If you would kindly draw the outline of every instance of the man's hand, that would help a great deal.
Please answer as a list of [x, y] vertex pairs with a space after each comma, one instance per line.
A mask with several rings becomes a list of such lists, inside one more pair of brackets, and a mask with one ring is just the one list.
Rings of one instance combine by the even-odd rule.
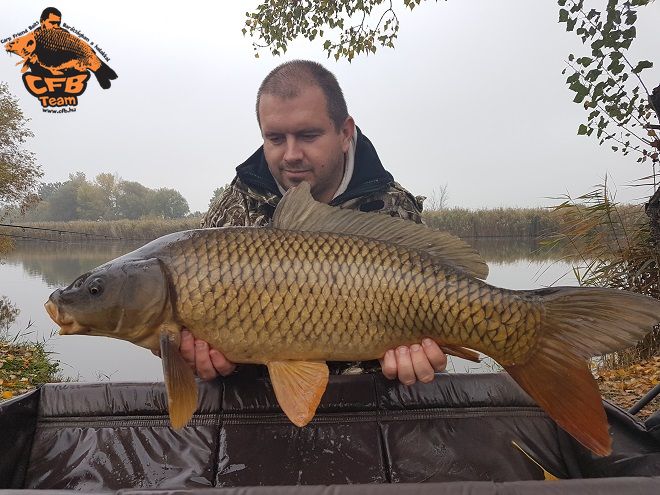
[[397, 378], [405, 385], [412, 385], [418, 380], [423, 383], [430, 383], [434, 378], [434, 372], [444, 371], [447, 364], [447, 358], [445, 354], [433, 340], [427, 338], [422, 341], [422, 345], [416, 344], [409, 347], [405, 346], [401, 346], [395, 349], [388, 350], [380, 361], [384, 376], [389, 379], [393, 379]]
[[231, 374], [237, 368], [235, 364], [227, 360], [223, 354], [217, 350], [210, 347], [208, 343], [200, 339], [196, 339], [189, 331], [184, 329], [181, 333], [180, 351], [183, 358], [192, 368], [197, 376], [205, 380], [210, 380], [215, 378], [220, 375], [227, 376]]
[[[423, 383], [430, 383], [434, 377], [434, 372], [444, 371], [447, 364], [446, 355], [432, 339], [424, 339], [421, 345], [415, 344], [409, 347], [401, 346], [395, 349], [388, 350], [385, 355], [380, 361], [383, 374], [388, 379], [398, 379], [405, 385], [412, 385], [418, 380]], [[236, 365], [228, 360], [221, 352], [210, 347], [207, 342], [195, 338], [189, 331], [184, 329], [181, 333], [180, 351], [184, 359], [201, 379], [210, 380], [220, 376], [227, 376], [235, 371]]]

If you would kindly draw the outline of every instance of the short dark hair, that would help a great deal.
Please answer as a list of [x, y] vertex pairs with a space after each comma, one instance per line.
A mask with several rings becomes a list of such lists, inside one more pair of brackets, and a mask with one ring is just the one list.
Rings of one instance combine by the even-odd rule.
[[285, 99], [297, 97], [304, 87], [313, 86], [319, 87], [325, 96], [328, 115], [337, 130], [339, 130], [348, 116], [347, 105], [343, 93], [335, 76], [319, 63], [307, 60], [294, 60], [282, 64], [271, 71], [262, 82], [257, 93], [256, 108], [257, 119], [260, 126], [259, 104], [263, 94], [269, 94]]
[[54, 14], [61, 18], [62, 16], [61, 12], [56, 8], [54, 7], [48, 7], [43, 10], [40, 18], [40, 22], [44, 21], [48, 18], [50, 14]]

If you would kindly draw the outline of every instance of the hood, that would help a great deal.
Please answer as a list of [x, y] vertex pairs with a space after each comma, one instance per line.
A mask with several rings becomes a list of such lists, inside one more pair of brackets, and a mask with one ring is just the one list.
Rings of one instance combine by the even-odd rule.
[[[371, 141], [356, 126], [357, 138], [354, 172], [346, 191], [331, 201], [329, 205], [336, 205], [361, 196], [378, 191], [385, 190], [394, 182], [393, 176], [384, 168]], [[262, 145], [244, 162], [236, 168], [237, 176], [245, 185], [266, 191], [278, 197], [282, 196], [273, 177], [268, 168]]]

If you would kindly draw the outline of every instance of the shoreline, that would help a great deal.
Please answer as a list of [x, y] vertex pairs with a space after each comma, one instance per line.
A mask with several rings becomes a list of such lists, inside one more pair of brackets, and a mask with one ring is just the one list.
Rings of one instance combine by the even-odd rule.
[[12, 341], [0, 336], [0, 402], [25, 393], [44, 383], [61, 382], [59, 375], [59, 363], [51, 359], [44, 343], [36, 342], [20, 342]]
[[[44, 383], [60, 382], [59, 363], [51, 359], [44, 343], [22, 342], [11, 342], [5, 338], [0, 337], [0, 403], [27, 392]], [[629, 409], [645, 394], [660, 382], [660, 355], [624, 367], [613, 369], [598, 368], [593, 372], [598, 384], [602, 397], [625, 410]], [[635, 416], [642, 421], [646, 419], [656, 410], [660, 409], [660, 397], [656, 397]]]

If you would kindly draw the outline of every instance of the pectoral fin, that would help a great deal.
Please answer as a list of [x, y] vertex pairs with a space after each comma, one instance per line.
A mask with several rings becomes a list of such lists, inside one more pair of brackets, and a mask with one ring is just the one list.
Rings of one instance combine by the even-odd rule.
[[326, 363], [318, 361], [275, 361], [267, 363], [272, 384], [278, 401], [283, 411], [294, 424], [300, 427], [305, 426], [314, 416], [328, 382], [329, 371]]
[[443, 352], [448, 355], [452, 355], [458, 357], [478, 363], [481, 362], [480, 358], [479, 353], [470, 349], [461, 346], [445, 344], [441, 344], [440, 347]]
[[197, 398], [198, 394], [197, 387], [192, 369], [184, 360], [179, 351], [180, 334], [164, 327], [160, 334], [160, 347], [164, 377], [168, 399], [169, 414], [172, 427], [176, 429], [183, 428], [189, 421], [197, 408]]

